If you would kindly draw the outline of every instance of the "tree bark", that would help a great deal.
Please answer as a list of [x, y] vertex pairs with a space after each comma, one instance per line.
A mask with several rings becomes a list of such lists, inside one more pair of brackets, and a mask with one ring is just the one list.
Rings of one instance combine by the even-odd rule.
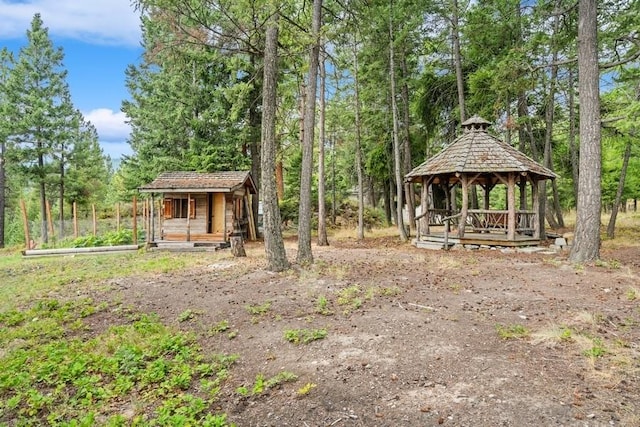
[[355, 99], [355, 123], [356, 137], [355, 158], [358, 186], [358, 214], [357, 237], [358, 240], [363, 240], [365, 236], [364, 231], [364, 183], [362, 159], [361, 134], [360, 100], [359, 95], [359, 74], [357, 54], [357, 42], [355, 42], [353, 51], [354, 57], [354, 83], [355, 87], [354, 91]]
[[464, 79], [462, 71], [462, 63], [460, 47], [460, 41], [458, 19], [459, 13], [457, 0], [453, 0], [452, 21], [451, 19], [452, 27], [453, 49], [456, 76], [456, 80], [461, 124], [466, 120], [464, 88]]
[[620, 176], [617, 190], [615, 200], [613, 204], [610, 219], [608, 223], [607, 230], [607, 237], [613, 239], [615, 236], [615, 225], [617, 217], [618, 208], [621, 204], [625, 183], [628, 166], [631, 154], [631, 141], [628, 140], [626, 144]]
[[569, 66], [568, 75], [568, 92], [569, 126], [569, 133], [568, 137], [569, 141], [569, 147], [571, 158], [573, 185], [574, 195], [576, 206], [579, 198], [578, 190], [579, 174], [579, 151], [576, 145], [575, 118], [574, 78], [573, 68]]
[[403, 242], [408, 240], [407, 234], [404, 227], [403, 214], [403, 180], [401, 156], [399, 138], [399, 132], [398, 113], [396, 95], [395, 58], [393, 20], [393, 0], [391, 4], [389, 19], [389, 63], [391, 87], [391, 100], [393, 128], [393, 141], [394, 161], [396, 185], [396, 210], [397, 224], [400, 238]]
[[0, 142], [0, 248], [4, 248], [5, 244], [5, 220], [6, 198], [6, 194], [5, 190], [6, 184], [5, 160], [6, 156], [6, 143], [3, 138]]
[[267, 262], [267, 269], [271, 271], [282, 271], [289, 268], [289, 263], [287, 259], [281, 229], [281, 219], [278, 204], [275, 176], [276, 152], [277, 148], [275, 128], [276, 123], [277, 91], [277, 77], [278, 71], [277, 67], [278, 55], [277, 49], [278, 37], [278, 14], [274, 13], [270, 18], [267, 24], [264, 57], [264, 66], [261, 149], [261, 174], [263, 205], [263, 213], [265, 250]]
[[38, 141], [37, 145], [38, 149], [38, 155], [39, 181], [40, 194], [39, 196], [40, 200], [41, 230], [41, 239], [42, 243], [48, 243], [48, 235], [46, 201], [46, 185], [44, 175], [44, 155], [41, 153], [44, 149], [42, 143]]
[[[409, 93], [407, 82], [408, 77], [408, 70], [406, 58], [406, 52], [403, 47], [401, 61], [402, 82], [401, 89], [401, 97], [403, 105], [403, 163], [404, 175], [408, 174], [412, 169], [412, 160], [411, 141], [410, 122], [411, 124]], [[416, 197], [413, 183], [407, 182], [404, 185], [410, 230], [412, 234], [416, 235], [416, 224], [415, 215]]]
[[306, 91], [306, 98], [304, 118], [304, 129], [302, 149], [302, 157], [300, 191], [300, 199], [298, 225], [298, 246], [297, 261], [301, 264], [313, 264], [313, 256], [311, 248], [311, 216], [312, 212], [311, 193], [314, 136], [317, 80], [319, 58], [322, 0], [313, 0], [312, 32], [313, 42], [309, 54], [309, 68]]
[[326, 109], [325, 94], [326, 78], [325, 59], [323, 54], [323, 59], [319, 62], [320, 70], [320, 89], [319, 134], [318, 167], [318, 246], [328, 246], [329, 244], [327, 236], [325, 198], [325, 115]]
[[[261, 104], [260, 100], [261, 96], [261, 79], [259, 73], [257, 74], [252, 91], [254, 101], [250, 107], [248, 112], [249, 118], [249, 124], [251, 131], [250, 147], [251, 165], [251, 173], [256, 185], [257, 194], [251, 196], [251, 208], [253, 213], [254, 227], [257, 237], [259, 226], [259, 204], [261, 193], [261, 156], [260, 152], [261, 144], [260, 140], [261, 114], [257, 107]], [[253, 70], [257, 70], [256, 61], [256, 55], [252, 54], [250, 58]]]
[[580, 174], [578, 187], [580, 195], [577, 208], [575, 237], [569, 259], [574, 262], [584, 262], [599, 259], [600, 239], [601, 187], [601, 142], [599, 84], [599, 72], [597, 50], [597, 0], [579, 0], [578, 38], [578, 59], [579, 81], [580, 111], [580, 149], [579, 164]]

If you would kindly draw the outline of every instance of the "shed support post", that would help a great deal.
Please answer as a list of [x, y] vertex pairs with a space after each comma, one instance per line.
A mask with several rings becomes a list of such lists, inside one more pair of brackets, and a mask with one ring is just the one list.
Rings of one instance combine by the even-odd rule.
[[191, 204], [191, 196], [189, 192], [187, 195], [187, 211], [186, 232], [186, 241], [190, 243], [190, 232]]

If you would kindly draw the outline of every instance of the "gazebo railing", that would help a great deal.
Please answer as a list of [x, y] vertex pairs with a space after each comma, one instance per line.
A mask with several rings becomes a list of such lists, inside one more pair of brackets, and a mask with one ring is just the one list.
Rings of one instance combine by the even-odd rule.
[[[472, 226], [474, 232], [507, 231], [508, 227], [508, 210], [491, 210], [469, 209], [466, 223]], [[516, 212], [516, 231], [521, 233], [530, 232], [534, 230], [535, 211], [528, 211], [522, 210]]]

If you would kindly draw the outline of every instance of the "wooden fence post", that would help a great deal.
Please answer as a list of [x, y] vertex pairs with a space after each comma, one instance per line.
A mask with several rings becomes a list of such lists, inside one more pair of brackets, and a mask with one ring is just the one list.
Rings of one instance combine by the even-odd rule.
[[97, 224], [96, 211], [95, 204], [92, 204], [92, 209], [93, 235], [94, 237], [97, 236]]
[[132, 222], [133, 244], [138, 244], [137, 227], [137, 197], [135, 196], [133, 197], [132, 216]]
[[50, 203], [47, 199], [46, 204], [46, 208], [47, 220], [49, 232], [50, 237], [53, 238], [54, 236], [54, 230], [52, 217], [51, 212], [51, 208]]
[[77, 204], [74, 200], [72, 208], [73, 212], [73, 216], [74, 234], [74, 238], [79, 238], [78, 221], [77, 208]]
[[120, 232], [120, 203], [119, 201], [116, 205], [116, 231]]
[[24, 231], [26, 248], [27, 250], [32, 249], [31, 246], [31, 241], [29, 231], [28, 219], [27, 212], [24, 200], [22, 199], [21, 198], [20, 202], [22, 213]]

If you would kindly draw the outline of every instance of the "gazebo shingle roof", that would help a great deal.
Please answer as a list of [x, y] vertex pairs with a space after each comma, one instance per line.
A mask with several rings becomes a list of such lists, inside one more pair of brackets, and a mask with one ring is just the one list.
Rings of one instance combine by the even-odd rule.
[[154, 181], [139, 188], [143, 192], [200, 192], [204, 191], [211, 192], [231, 192], [237, 190], [247, 183], [251, 193], [256, 193], [256, 188], [249, 171], [228, 171], [205, 173], [186, 171], [181, 172], [165, 172], [160, 174]]
[[494, 173], [515, 172], [535, 174], [542, 178], [555, 179], [557, 175], [533, 160], [518, 150], [495, 137], [487, 132], [489, 122], [479, 117], [475, 116], [461, 124], [465, 130], [462, 135], [436, 155], [415, 168], [404, 178], [408, 181], [412, 181], [419, 177], [426, 176], [441, 175], [461, 173]]

